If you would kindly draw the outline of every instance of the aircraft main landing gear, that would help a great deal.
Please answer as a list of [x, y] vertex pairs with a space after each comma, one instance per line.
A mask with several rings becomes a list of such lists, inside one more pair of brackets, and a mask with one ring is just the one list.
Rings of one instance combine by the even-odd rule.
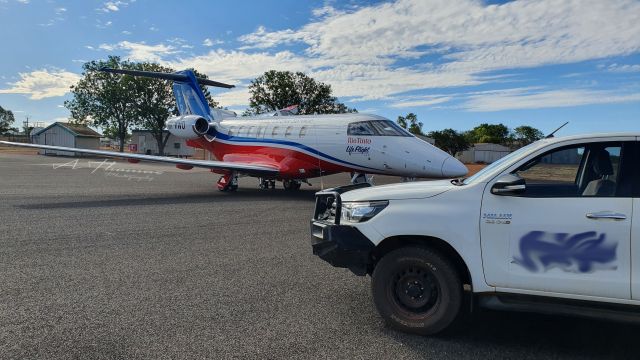
[[266, 179], [262, 178], [259, 178], [259, 188], [263, 190], [271, 188], [271, 189], [275, 189], [275, 180]]
[[238, 180], [237, 175], [233, 174], [227, 174], [225, 175], [220, 177], [220, 178], [217, 183], [218, 190], [223, 192], [230, 191], [236, 191], [238, 188]]
[[292, 180], [286, 179], [284, 180], [283, 181], [283, 186], [285, 190], [299, 190], [301, 186], [301, 182], [297, 180]]

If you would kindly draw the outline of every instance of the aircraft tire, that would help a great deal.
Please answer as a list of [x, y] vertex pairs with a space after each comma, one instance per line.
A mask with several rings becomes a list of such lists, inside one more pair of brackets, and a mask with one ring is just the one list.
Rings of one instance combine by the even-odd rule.
[[372, 292], [374, 302], [380, 314], [389, 325], [402, 331], [424, 335], [430, 335], [435, 334], [445, 329], [456, 319], [461, 307], [463, 295], [463, 289], [461, 281], [455, 267], [442, 254], [427, 248], [414, 246], [397, 249], [385, 255], [377, 264], [372, 275]]

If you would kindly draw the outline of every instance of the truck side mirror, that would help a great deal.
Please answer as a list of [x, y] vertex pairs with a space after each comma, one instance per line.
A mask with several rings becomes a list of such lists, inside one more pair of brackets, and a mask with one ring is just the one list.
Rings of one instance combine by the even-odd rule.
[[526, 183], [524, 179], [517, 175], [513, 174], [506, 174], [499, 177], [496, 182], [492, 185], [491, 189], [491, 193], [497, 195], [502, 195], [504, 196], [522, 194], [526, 189]]

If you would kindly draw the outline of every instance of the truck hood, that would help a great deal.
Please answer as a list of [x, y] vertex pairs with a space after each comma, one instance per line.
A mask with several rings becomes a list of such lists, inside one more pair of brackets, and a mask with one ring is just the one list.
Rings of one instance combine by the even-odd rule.
[[425, 181], [401, 183], [378, 186], [369, 187], [346, 192], [341, 195], [342, 201], [350, 202], [357, 201], [392, 200], [417, 199], [433, 197], [452, 189], [455, 185], [451, 184], [450, 180], [440, 180], [438, 181]]

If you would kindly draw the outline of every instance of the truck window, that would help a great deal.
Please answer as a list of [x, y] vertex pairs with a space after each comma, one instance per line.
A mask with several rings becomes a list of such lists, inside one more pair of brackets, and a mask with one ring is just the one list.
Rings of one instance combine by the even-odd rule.
[[588, 144], [560, 148], [539, 156], [526, 163], [514, 172], [526, 181], [526, 192], [521, 196], [530, 197], [610, 197], [617, 196], [619, 185], [621, 181], [621, 168], [623, 148], [622, 143], [592, 143]]

